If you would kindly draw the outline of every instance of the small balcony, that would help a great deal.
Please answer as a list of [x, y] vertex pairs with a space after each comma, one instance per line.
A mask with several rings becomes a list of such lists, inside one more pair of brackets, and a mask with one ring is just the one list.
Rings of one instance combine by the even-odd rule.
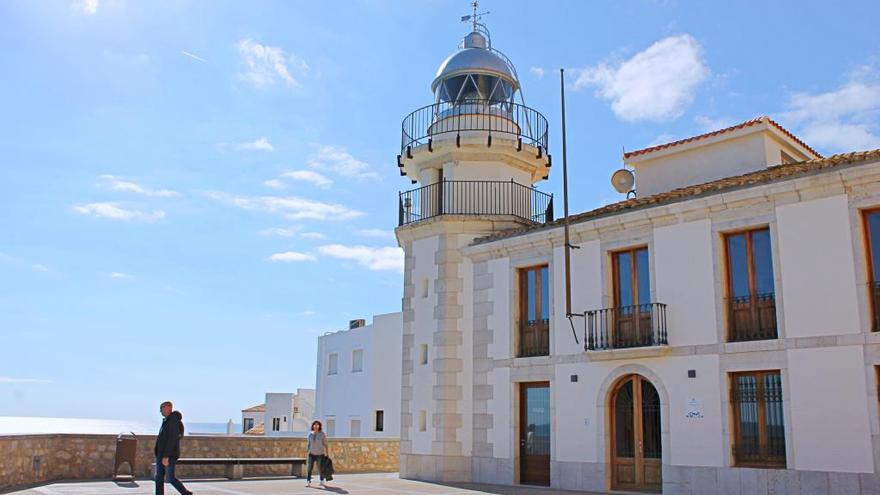
[[422, 221], [443, 215], [498, 216], [509, 216], [530, 223], [545, 223], [553, 221], [553, 196], [531, 187], [512, 181], [441, 181], [436, 183], [399, 193], [399, 226]]
[[549, 356], [549, 319], [539, 319], [520, 322], [519, 341], [519, 350], [517, 357]]
[[666, 304], [655, 302], [614, 308], [608, 308], [590, 311], [586, 312], [587, 322], [586, 349], [592, 351], [642, 347], [663, 346], [667, 345]]
[[765, 293], [727, 298], [728, 342], [737, 342], [777, 339], [777, 324], [775, 298], [775, 293]]

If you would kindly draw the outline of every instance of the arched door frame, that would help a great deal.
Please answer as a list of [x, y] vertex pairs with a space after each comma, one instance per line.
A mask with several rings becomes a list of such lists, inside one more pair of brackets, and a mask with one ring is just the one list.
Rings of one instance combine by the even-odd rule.
[[597, 440], [604, 449], [603, 462], [599, 467], [600, 471], [604, 476], [606, 489], [611, 489], [612, 481], [612, 474], [610, 469], [612, 448], [611, 415], [613, 411], [611, 403], [612, 395], [621, 380], [630, 375], [639, 375], [651, 383], [656, 390], [660, 398], [661, 420], [661, 440], [663, 449], [661, 459], [665, 478], [665, 467], [669, 465], [669, 449], [670, 441], [669, 418], [669, 396], [661, 380], [651, 369], [639, 364], [629, 364], [618, 367], [607, 375], [600, 388], [595, 401], [597, 409], [596, 413], [597, 423]]

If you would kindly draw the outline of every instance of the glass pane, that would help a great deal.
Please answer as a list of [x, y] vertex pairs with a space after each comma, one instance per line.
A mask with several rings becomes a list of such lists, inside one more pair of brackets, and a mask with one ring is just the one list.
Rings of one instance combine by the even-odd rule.
[[526, 304], [527, 314], [526, 316], [528, 321], [534, 321], [536, 318], [536, 300], [535, 296], [536, 288], [536, 272], [533, 270], [527, 270], [526, 297]]
[[749, 296], [750, 294], [748, 272], [748, 267], [746, 245], [746, 238], [745, 233], [727, 236], [727, 246], [729, 263], [731, 296], [735, 298]]
[[526, 399], [527, 403], [526, 416], [526, 453], [529, 455], [550, 455], [550, 440], [551, 436], [550, 427], [550, 404], [549, 387], [532, 387], [526, 389]]
[[774, 294], [774, 286], [772, 260], [769, 229], [752, 232], [752, 252], [755, 272], [756, 290], [757, 295]]
[[661, 444], [660, 400], [657, 391], [651, 383], [646, 381], [642, 381], [642, 413], [644, 444], [644, 457], [657, 459], [661, 458], [662, 453]]
[[541, 285], [541, 319], [549, 319], [550, 306], [549, 299], [549, 290], [550, 284], [548, 267], [543, 267], [540, 272], [541, 278], [540, 277]]
[[634, 457], [633, 393], [632, 381], [630, 380], [619, 389], [615, 398], [614, 410], [615, 418], [615, 445], [617, 457]]
[[638, 301], [635, 301], [636, 304], [646, 304], [650, 303], [649, 258], [647, 249], [641, 249], [636, 252], [638, 288]]
[[739, 437], [736, 441], [735, 449], [738, 460], [748, 460], [760, 455], [757, 394], [757, 383], [755, 375], [738, 375], [736, 378], [735, 405], [738, 415]]
[[617, 253], [614, 258], [617, 266], [617, 303], [618, 307], [624, 307], [633, 305], [632, 269], [631, 252], [624, 252], [622, 253]]
[[872, 277], [872, 281], [880, 281], [880, 212], [873, 212], [867, 215], [868, 233], [870, 241], [871, 253], [870, 253], [873, 271]]
[[782, 397], [781, 379], [779, 374], [769, 374], [764, 376], [764, 381], [763, 385], [765, 417], [767, 437], [767, 452], [768, 456], [777, 458], [785, 456], [785, 439]]

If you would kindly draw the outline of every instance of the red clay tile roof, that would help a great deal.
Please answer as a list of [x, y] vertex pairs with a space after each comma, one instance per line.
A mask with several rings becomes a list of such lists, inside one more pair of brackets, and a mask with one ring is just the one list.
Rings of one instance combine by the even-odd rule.
[[[839, 154], [828, 157], [775, 166], [742, 175], [725, 178], [701, 184], [684, 187], [642, 198], [635, 198], [607, 205], [593, 210], [570, 216], [569, 223], [579, 223], [599, 218], [672, 203], [744, 188], [782, 181], [849, 165], [880, 159], [880, 149]], [[563, 225], [563, 218], [549, 223], [529, 226], [501, 231], [486, 237], [478, 238], [471, 245], [481, 244]]]
[[625, 152], [623, 156], [625, 159], [646, 154], [715, 136], [731, 132], [756, 125], [765, 121], [769, 124], [775, 127], [793, 140], [811, 152], [817, 157], [821, 158], [821, 155], [782, 126], [767, 116], [762, 116], [736, 125], [691, 137], [684, 139], [629, 152]]
[[264, 423], [260, 423], [258, 424], [252, 428], [244, 432], [245, 435], [263, 435], [265, 434], [264, 427]]
[[246, 409], [243, 409], [242, 412], [265, 412], [265, 404], [259, 404]]

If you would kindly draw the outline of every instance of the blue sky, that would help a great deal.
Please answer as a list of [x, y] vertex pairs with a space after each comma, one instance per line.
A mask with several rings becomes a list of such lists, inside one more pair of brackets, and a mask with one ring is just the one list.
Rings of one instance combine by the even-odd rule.
[[[467, 31], [458, 18], [470, 11], [465, 1], [253, 2], [95, 0], [67, 2], [0, 1], [0, 161], [0, 414], [151, 419], [161, 400], [173, 399], [192, 421], [224, 421], [262, 399], [263, 392], [314, 386], [316, 336], [346, 326], [348, 319], [400, 309], [402, 258], [392, 234], [397, 220], [396, 192], [412, 187], [396, 173], [400, 123], [405, 114], [432, 101], [429, 86], [437, 66]], [[878, 2], [506, 2], [483, 1], [494, 43], [516, 63], [527, 103], [551, 120], [551, 153], [559, 155], [558, 67], [566, 67], [571, 206], [574, 213], [620, 199], [609, 186], [609, 174], [620, 165], [620, 153], [769, 114], [824, 154], [880, 147], [880, 37], [876, 32]], [[559, 194], [562, 180], [558, 165], [541, 189]]]

